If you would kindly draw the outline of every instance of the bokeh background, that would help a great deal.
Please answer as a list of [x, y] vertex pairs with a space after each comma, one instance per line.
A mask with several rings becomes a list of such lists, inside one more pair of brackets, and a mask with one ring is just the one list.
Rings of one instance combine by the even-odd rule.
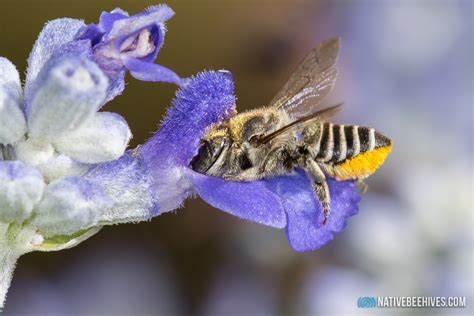
[[[342, 38], [338, 83], [327, 104], [344, 101], [345, 109], [335, 120], [375, 127], [395, 140], [394, 150], [383, 167], [366, 181], [370, 188], [360, 204], [360, 214], [350, 219], [346, 230], [327, 246], [315, 252], [295, 253], [288, 244], [284, 232], [240, 220], [215, 209], [198, 199], [188, 200], [182, 209], [162, 215], [149, 222], [104, 228], [100, 233], [76, 248], [56, 253], [30, 253], [20, 259], [6, 305], [5, 315], [298, 315], [472, 315], [473, 293], [472, 263], [473, 255], [473, 19], [472, 1], [412, 0], [346, 0], [326, 1], [278, 0], [270, 1], [191, 0], [167, 2], [177, 13], [169, 23], [166, 41], [157, 61], [186, 77], [204, 69], [228, 69], [234, 74], [239, 110], [265, 105], [271, 99], [303, 56], [320, 41], [336, 35]], [[98, 0], [38, 1], [0, 0], [0, 54], [12, 60], [23, 73], [26, 68], [26, 59], [37, 35], [46, 21], [63, 16], [85, 19], [89, 23], [97, 21], [100, 12], [118, 7], [134, 13], [156, 2], [139, 0], [119, 1]], [[173, 85], [139, 82], [129, 78], [125, 93], [106, 106], [126, 117], [134, 134], [132, 146], [142, 143], [156, 128], [175, 91]], [[461, 309], [387, 309], [365, 310], [356, 308], [358, 296], [414, 296], [467, 296], [468, 307]]]

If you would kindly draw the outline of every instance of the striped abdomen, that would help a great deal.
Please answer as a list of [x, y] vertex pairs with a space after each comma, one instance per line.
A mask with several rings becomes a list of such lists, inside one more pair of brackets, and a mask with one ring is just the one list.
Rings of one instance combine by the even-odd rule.
[[355, 125], [342, 125], [325, 122], [321, 122], [317, 128], [313, 129], [313, 134], [311, 140], [312, 144], [305, 144], [314, 151], [313, 152], [316, 161], [324, 166], [327, 173], [331, 176], [341, 179], [358, 179], [366, 177], [375, 171], [383, 162], [391, 149], [391, 140], [376, 131], [372, 128], [363, 127]]

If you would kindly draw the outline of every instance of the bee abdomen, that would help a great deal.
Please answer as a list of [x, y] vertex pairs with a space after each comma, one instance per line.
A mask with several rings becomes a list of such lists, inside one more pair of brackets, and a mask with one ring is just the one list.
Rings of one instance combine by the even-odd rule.
[[315, 150], [316, 154], [315, 158], [316, 160], [326, 162], [331, 160], [333, 155], [334, 141], [333, 124], [326, 122], [325, 123], [321, 123], [320, 136], [316, 143]]
[[316, 160], [326, 163], [339, 163], [365, 152], [371, 151], [377, 148], [387, 146], [391, 144], [391, 140], [377, 132], [372, 128], [363, 127], [355, 125], [346, 125], [332, 124], [326, 122], [322, 126], [317, 155], [315, 156]]
[[392, 143], [390, 139], [377, 132], [373, 128], [362, 127], [353, 125], [344, 127], [344, 132], [346, 147], [346, 153], [344, 159], [341, 151], [339, 157], [326, 164], [326, 172], [331, 176], [338, 180], [359, 179], [363, 179], [376, 171], [383, 163], [390, 152], [392, 147]]
[[347, 156], [348, 148], [346, 138], [345, 126], [326, 122], [322, 124], [321, 133], [318, 144], [317, 149], [316, 160], [324, 163], [335, 162], [342, 160]]
[[[357, 153], [355, 153], [351, 156], [353, 157], [360, 153], [364, 153], [381, 147], [390, 146], [391, 144], [391, 140], [383, 135], [379, 133], [372, 128], [363, 127], [357, 126], [353, 126], [357, 129], [358, 139], [359, 137], [360, 151]], [[350, 156], [346, 158], [351, 158]]]

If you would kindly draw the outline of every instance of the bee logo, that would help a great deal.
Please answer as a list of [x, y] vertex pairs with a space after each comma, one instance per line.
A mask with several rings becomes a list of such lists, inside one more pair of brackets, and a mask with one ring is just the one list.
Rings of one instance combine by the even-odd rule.
[[319, 105], [323, 99], [332, 89], [335, 83], [337, 74], [336, 61], [341, 40], [334, 38], [322, 43], [308, 54], [268, 106], [234, 115], [229, 119], [209, 127], [202, 138], [198, 152], [189, 165], [192, 169], [201, 173], [234, 181], [248, 181], [289, 174], [296, 168], [304, 169], [313, 182], [313, 189], [324, 210], [324, 224], [330, 214], [330, 193], [326, 180], [327, 176], [340, 180], [361, 180], [372, 174], [382, 165], [392, 148], [392, 141], [372, 128], [352, 125], [333, 124], [327, 120], [341, 109], [341, 104], [321, 109]]

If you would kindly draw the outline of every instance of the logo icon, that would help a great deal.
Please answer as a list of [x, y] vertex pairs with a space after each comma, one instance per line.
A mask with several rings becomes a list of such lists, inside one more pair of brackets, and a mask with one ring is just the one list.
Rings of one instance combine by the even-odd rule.
[[377, 302], [375, 297], [370, 297], [366, 296], [368, 297], [359, 297], [357, 304], [358, 308], [373, 308], [377, 306]]

